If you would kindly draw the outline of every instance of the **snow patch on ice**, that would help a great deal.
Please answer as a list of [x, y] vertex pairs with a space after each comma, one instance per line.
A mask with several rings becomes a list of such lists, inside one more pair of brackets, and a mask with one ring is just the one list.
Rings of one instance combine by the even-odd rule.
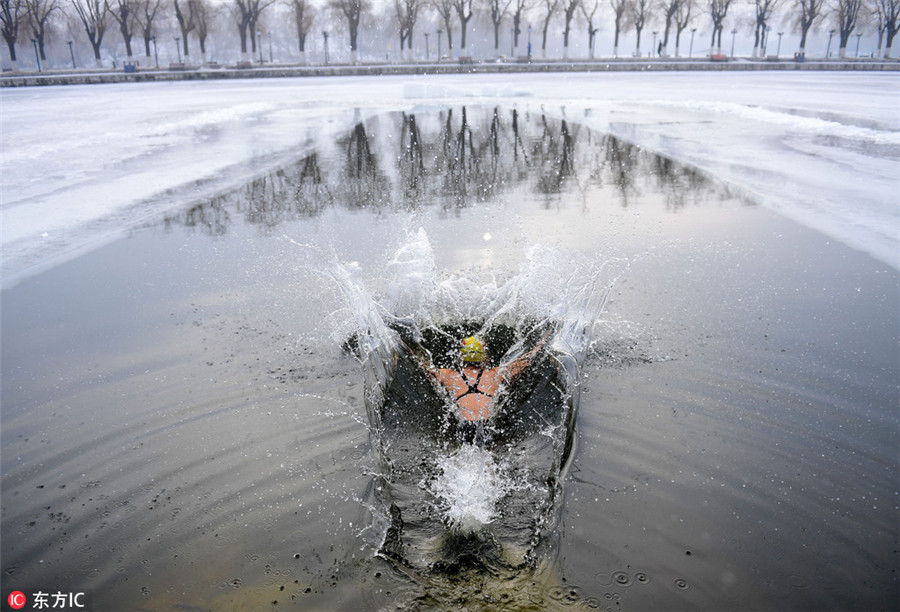
[[446, 84], [430, 82], [406, 82], [403, 86], [403, 97], [409, 99], [454, 99], [477, 98], [503, 98], [528, 97], [533, 95], [531, 91], [516, 88], [508, 85], [504, 86], [481, 85], [475, 88], [463, 88]]
[[723, 102], [706, 102], [700, 101], [678, 102], [657, 100], [647, 103], [664, 108], [682, 109], [720, 115], [731, 115], [738, 118], [787, 128], [791, 130], [809, 134], [868, 141], [875, 144], [900, 146], [900, 132], [889, 130], [877, 130], [819, 118], [757, 106]]

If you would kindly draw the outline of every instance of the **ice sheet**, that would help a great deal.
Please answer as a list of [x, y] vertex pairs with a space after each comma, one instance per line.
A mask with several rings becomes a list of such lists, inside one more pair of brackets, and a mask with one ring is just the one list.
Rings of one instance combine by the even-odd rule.
[[500, 104], [539, 109], [583, 123], [697, 167], [755, 200], [900, 270], [900, 75], [878, 73], [718, 73], [461, 75], [410, 77], [348, 77], [97, 85], [3, 90], [0, 117], [0, 215], [4, 286], [103, 243], [168, 210], [179, 208], [236, 184], [381, 110], [444, 104]]

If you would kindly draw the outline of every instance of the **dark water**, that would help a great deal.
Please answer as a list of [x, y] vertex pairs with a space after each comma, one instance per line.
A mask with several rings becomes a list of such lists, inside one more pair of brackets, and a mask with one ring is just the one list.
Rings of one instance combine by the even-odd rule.
[[[620, 141], [525, 107], [428, 109], [370, 117], [335, 141], [311, 142], [294, 163], [132, 233], [129, 237], [21, 283], [2, 295], [2, 590], [85, 592], [96, 609], [595, 609], [894, 609], [898, 600], [898, 274], [869, 258], [736, 197], [713, 179]], [[378, 554], [391, 527], [376, 489], [383, 471], [365, 407], [365, 367], [341, 346], [358, 327], [353, 306], [324, 269], [348, 261], [373, 298], [411, 315], [417, 306], [391, 294], [399, 250], [414, 242], [420, 226], [428, 238], [435, 264], [421, 282], [452, 287], [455, 296], [522, 278], [524, 309], [560, 305], [567, 281], [592, 278], [612, 292], [582, 366], [571, 465], [560, 473], [558, 507], [531, 563], [516, 570], [459, 572], [405, 564]], [[432, 316], [472, 316], [477, 302], [459, 301]], [[527, 506], [506, 513], [521, 518]]]

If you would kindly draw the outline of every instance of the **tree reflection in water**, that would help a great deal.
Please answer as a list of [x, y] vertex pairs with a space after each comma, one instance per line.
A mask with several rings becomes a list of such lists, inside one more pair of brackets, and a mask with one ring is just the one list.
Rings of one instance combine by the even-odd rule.
[[579, 196], [585, 204], [632, 206], [643, 196], [658, 194], [668, 211], [675, 212], [688, 205], [701, 205], [712, 199], [730, 197], [726, 190], [691, 168], [607, 134], [601, 134], [571, 120], [556, 119], [541, 111], [501, 108], [464, 107], [431, 112], [413, 113], [395, 112], [359, 123], [335, 142], [251, 180], [240, 188], [217, 196], [165, 219], [166, 225], [181, 225], [214, 234], [224, 234], [235, 220], [271, 229], [287, 221], [316, 217], [331, 207], [375, 211], [385, 209], [414, 210], [435, 206], [450, 213], [495, 200], [524, 187], [542, 207], [553, 207], [567, 196]]

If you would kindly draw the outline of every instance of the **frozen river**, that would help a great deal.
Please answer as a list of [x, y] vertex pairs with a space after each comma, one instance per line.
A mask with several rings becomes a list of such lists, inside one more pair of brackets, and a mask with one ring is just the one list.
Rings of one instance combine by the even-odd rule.
[[2, 216], [3, 282], [7, 284], [59, 258], [66, 258], [163, 212], [181, 207], [242, 182], [260, 170], [379, 111], [425, 108], [440, 104], [501, 104], [544, 109], [549, 115], [573, 119], [698, 168], [761, 203], [893, 266], [900, 267], [900, 218], [897, 148], [900, 144], [900, 79], [896, 74], [724, 73], [706, 74], [510, 75], [250, 80], [206, 83], [182, 82], [4, 90], [2, 94]]
[[[2, 550], [3, 591], [81, 593], [98, 610], [425, 609], [889, 609], [898, 601], [898, 434], [900, 282], [900, 78], [891, 74], [723, 73], [253, 80], [3, 90], [2, 97]], [[487, 447], [457, 447], [423, 437], [441, 406], [397, 400], [380, 416], [381, 381], [412, 397], [407, 362], [359, 360], [362, 340], [391, 321], [434, 335], [450, 325], [485, 318], [516, 335], [542, 319], [570, 324], [552, 352], [573, 379], [548, 386], [559, 407], [578, 406], [574, 422], [546, 418], [537, 428], [510, 412]], [[474, 520], [480, 539], [459, 538], [456, 526]]]

